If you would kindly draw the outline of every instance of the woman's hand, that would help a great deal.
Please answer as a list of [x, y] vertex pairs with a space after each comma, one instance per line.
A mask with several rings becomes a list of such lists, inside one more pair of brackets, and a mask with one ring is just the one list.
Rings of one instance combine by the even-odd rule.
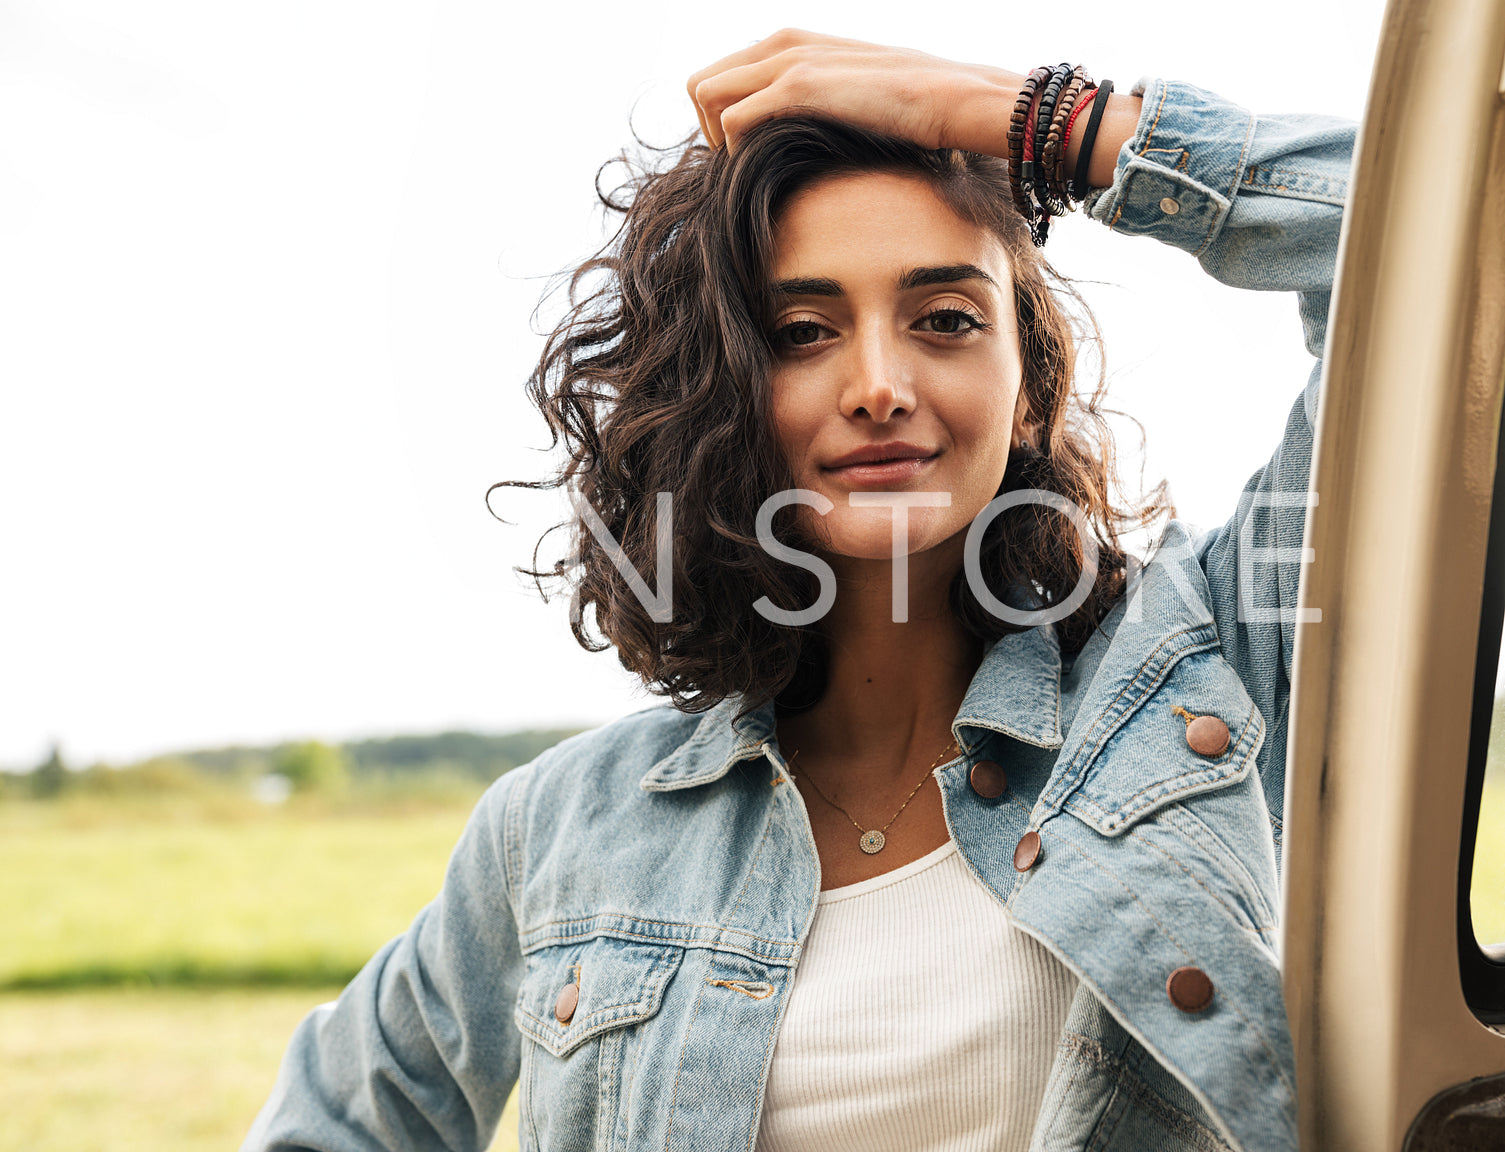
[[[740, 137], [763, 119], [814, 111], [849, 123], [907, 139], [928, 148], [949, 147], [1001, 157], [1007, 156], [1007, 130], [1024, 75], [982, 65], [957, 63], [912, 50], [886, 47], [794, 29], [784, 29], [692, 75], [687, 86], [708, 144], [735, 151]], [[1111, 183], [1120, 146], [1135, 134], [1142, 98], [1114, 92], [1108, 101], [1090, 159], [1088, 186], [1104, 187]], [[1074, 133], [1069, 140], [1065, 161], [1069, 170], [1076, 166], [1082, 134]]]
[[801, 112], [819, 112], [853, 124], [910, 140], [928, 148], [953, 147], [1003, 156], [1010, 110], [1024, 77], [985, 66], [956, 63], [908, 49], [891, 48], [794, 29], [784, 29], [692, 75], [687, 86], [708, 144], [735, 150], [742, 135], [764, 119]]

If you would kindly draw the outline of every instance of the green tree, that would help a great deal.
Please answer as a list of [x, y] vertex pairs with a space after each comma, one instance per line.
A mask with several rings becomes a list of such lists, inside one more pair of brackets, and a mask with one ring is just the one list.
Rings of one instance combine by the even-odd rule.
[[349, 785], [350, 774], [348, 758], [342, 749], [319, 741], [308, 741], [282, 747], [273, 759], [274, 771], [288, 778], [296, 792], [340, 792]]
[[54, 743], [47, 759], [31, 772], [31, 784], [33, 795], [39, 798], [52, 798], [60, 794], [69, 783], [68, 772], [61, 755], [60, 747]]

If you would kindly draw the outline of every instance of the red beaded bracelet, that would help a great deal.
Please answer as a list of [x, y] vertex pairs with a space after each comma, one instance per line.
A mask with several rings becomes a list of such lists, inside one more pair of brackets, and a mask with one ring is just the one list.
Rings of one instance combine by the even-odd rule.
[[1094, 84], [1075, 105], [1068, 120], [1063, 134], [1061, 151], [1064, 158], [1068, 150], [1071, 132], [1077, 118], [1088, 105], [1093, 102], [1098, 90]]

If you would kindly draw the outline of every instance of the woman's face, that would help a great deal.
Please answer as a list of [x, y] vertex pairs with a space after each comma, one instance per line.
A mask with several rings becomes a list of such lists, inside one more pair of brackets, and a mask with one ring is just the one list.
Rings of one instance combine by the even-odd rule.
[[1008, 256], [995, 235], [961, 218], [920, 178], [884, 172], [831, 177], [799, 192], [789, 203], [775, 229], [772, 398], [775, 430], [799, 487], [823, 494], [834, 505], [827, 515], [801, 506], [802, 523], [835, 555], [877, 560], [893, 555], [895, 513], [889, 506], [853, 506], [849, 498], [860, 493], [947, 493], [949, 506], [910, 506], [905, 553], [925, 552], [959, 536], [999, 489], [1023, 407], [1018, 401], [1022, 373]]

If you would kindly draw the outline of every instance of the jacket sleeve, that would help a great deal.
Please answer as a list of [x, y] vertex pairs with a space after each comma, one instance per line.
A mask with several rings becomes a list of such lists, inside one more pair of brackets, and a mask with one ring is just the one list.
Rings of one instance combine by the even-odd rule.
[[505, 774], [480, 800], [450, 859], [441, 892], [402, 935], [384, 946], [365, 966], [334, 1003], [319, 1006], [300, 1023], [285, 1054], [274, 1089], [243, 1144], [242, 1152], [417, 1150], [482, 1150], [489, 1145], [518, 1072], [521, 1041], [512, 1017], [523, 963], [512, 908], [517, 855], [507, 831], [530, 773], [526, 766]]
[[1218, 96], [1184, 83], [1144, 78], [1132, 90], [1145, 98], [1136, 132], [1121, 148], [1112, 185], [1088, 196], [1087, 213], [1116, 232], [1151, 236], [1193, 254], [1209, 274], [1232, 287], [1296, 293], [1307, 349], [1316, 360], [1271, 458], [1248, 481], [1228, 522], [1196, 539], [1195, 551], [1206, 576], [1221, 645], [1278, 738], [1260, 755], [1274, 812], [1278, 812], [1285, 753], [1284, 739], [1301, 567], [1311, 556], [1302, 549], [1307, 506], [1318, 502], [1308, 490], [1325, 336], [1344, 204], [1347, 198], [1357, 123], [1311, 113], [1257, 116]]

